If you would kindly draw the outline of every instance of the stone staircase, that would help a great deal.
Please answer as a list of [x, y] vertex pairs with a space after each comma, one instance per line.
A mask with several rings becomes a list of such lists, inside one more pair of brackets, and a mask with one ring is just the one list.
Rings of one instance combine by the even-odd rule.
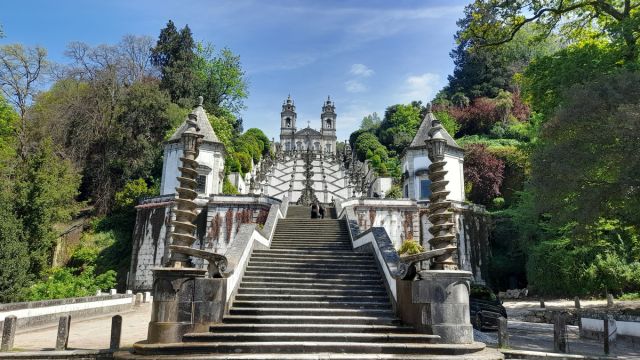
[[180, 355], [179, 358], [220, 359], [445, 359], [453, 358], [474, 359], [478, 358], [489, 359], [501, 358], [484, 355], [484, 344], [478, 343], [463, 345], [439, 344], [439, 336], [416, 333], [413, 328], [403, 325], [394, 313], [386, 290], [374, 259], [370, 254], [357, 253], [352, 250], [346, 223], [342, 220], [330, 219], [309, 219], [309, 207], [289, 206], [287, 218], [279, 220], [270, 249], [254, 250], [251, 257], [232, 305], [222, 324], [211, 327], [210, 332], [186, 334], [182, 343], [141, 346], [135, 349], [138, 355]]

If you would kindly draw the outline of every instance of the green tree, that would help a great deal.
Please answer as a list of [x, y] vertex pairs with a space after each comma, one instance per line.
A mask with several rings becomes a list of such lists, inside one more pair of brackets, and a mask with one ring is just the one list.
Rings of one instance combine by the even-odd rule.
[[205, 109], [210, 113], [219, 116], [224, 114], [225, 110], [233, 114], [237, 114], [245, 108], [244, 101], [248, 95], [248, 83], [245, 77], [245, 73], [241, 65], [239, 56], [234, 54], [230, 49], [226, 48], [221, 49], [217, 54], [214, 50], [214, 48], [211, 44], [203, 45], [198, 43], [194, 64], [194, 73], [197, 81], [196, 90], [197, 94], [203, 96]]
[[638, 40], [640, 36], [640, 4], [631, 0], [620, 1], [546, 0], [533, 2], [522, 0], [513, 1], [489, 0], [477, 0], [465, 8], [465, 15], [468, 21], [461, 36], [467, 39], [473, 39], [480, 46], [504, 44], [510, 42], [528, 24], [534, 24], [540, 29], [542, 34], [548, 34], [557, 30], [569, 39], [579, 39], [589, 36], [597, 36], [609, 39], [622, 49], [622, 58], [631, 64], [638, 60]]
[[640, 160], [636, 154], [640, 153], [640, 143], [637, 139], [640, 128], [640, 73], [626, 73], [602, 76], [587, 84], [573, 86], [564, 95], [564, 101], [555, 114], [545, 125], [540, 136], [542, 144], [534, 155], [532, 173], [540, 211], [552, 213], [555, 224], [574, 222], [584, 228], [601, 217], [619, 219], [626, 223], [640, 226]]
[[152, 49], [151, 56], [151, 63], [159, 69], [161, 73], [161, 88], [169, 92], [172, 101], [180, 104], [186, 107], [190, 107], [195, 99], [195, 86], [197, 78], [195, 73], [194, 64], [196, 60], [196, 55], [195, 51], [196, 45], [193, 39], [191, 31], [187, 25], [179, 31], [176, 27], [173, 21], [169, 20], [165, 28], [161, 30], [156, 46]]
[[582, 41], [571, 45], [551, 55], [536, 59], [528, 66], [520, 78], [525, 96], [535, 111], [542, 113], [545, 117], [549, 117], [558, 105], [562, 102], [564, 93], [573, 85], [587, 82], [596, 77], [621, 71], [624, 68], [620, 66], [617, 52], [605, 41]]
[[414, 103], [410, 104], [399, 104], [391, 106], [386, 109], [384, 119], [381, 124], [377, 133], [381, 143], [391, 150], [400, 153], [409, 145], [416, 133], [422, 119], [421, 112], [423, 110], [420, 103]]
[[20, 219], [17, 218], [14, 210], [14, 201], [10, 187], [6, 180], [2, 180], [0, 191], [0, 267], [2, 267], [0, 274], [0, 302], [4, 303], [18, 300], [20, 293], [28, 284], [31, 278], [29, 270], [30, 268], [30, 254], [24, 239], [22, 229], [23, 225]]
[[380, 125], [382, 121], [379, 116], [375, 111], [374, 113], [367, 115], [363, 118], [361, 122], [360, 127], [361, 130], [370, 131], [375, 131]]
[[38, 275], [48, 267], [57, 235], [52, 227], [55, 223], [69, 220], [74, 213], [79, 209], [79, 204], [75, 200], [80, 178], [70, 161], [61, 158], [56, 154], [54, 145], [49, 138], [38, 145], [28, 157], [25, 163], [18, 165], [15, 182], [15, 204], [16, 216], [21, 220], [30, 258], [30, 273]]
[[46, 49], [39, 47], [25, 47], [20, 44], [13, 44], [0, 47], [0, 91], [15, 107], [18, 112], [20, 121], [17, 128], [19, 145], [18, 152], [23, 160], [27, 157], [29, 150], [28, 122], [27, 113], [28, 108], [40, 85], [44, 80], [45, 75], [48, 70], [49, 65], [46, 59]]

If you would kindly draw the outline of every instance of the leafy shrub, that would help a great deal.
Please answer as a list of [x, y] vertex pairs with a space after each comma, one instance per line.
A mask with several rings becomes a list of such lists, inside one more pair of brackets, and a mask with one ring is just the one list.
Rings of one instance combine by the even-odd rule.
[[398, 199], [403, 197], [402, 189], [400, 185], [394, 184], [385, 195], [385, 198], [392, 199]]
[[78, 269], [68, 268], [54, 268], [49, 271], [49, 275], [47, 279], [36, 283], [30, 287], [25, 292], [25, 298], [30, 301], [75, 297], [88, 296], [94, 295], [97, 290], [106, 290], [112, 288], [116, 283], [116, 272], [111, 270], [99, 275], [95, 274], [93, 266], [89, 266], [77, 273]]
[[470, 200], [478, 204], [489, 205], [492, 199], [500, 194], [500, 189], [504, 176], [504, 162], [489, 152], [486, 146], [481, 144], [470, 144], [465, 147], [464, 174], [465, 182], [472, 185], [468, 196]]
[[420, 245], [418, 241], [411, 239], [406, 239], [402, 244], [398, 250], [398, 254], [401, 255], [405, 255], [403, 254], [409, 255], [418, 254], [422, 252], [424, 252], [424, 248]]
[[223, 194], [230, 195], [235, 195], [239, 193], [236, 187], [225, 177], [223, 184]]
[[131, 209], [136, 205], [138, 200], [145, 197], [156, 195], [159, 193], [159, 188], [149, 187], [144, 179], [138, 177], [138, 179], [127, 181], [121, 191], [116, 192], [115, 197], [115, 205], [114, 210]]

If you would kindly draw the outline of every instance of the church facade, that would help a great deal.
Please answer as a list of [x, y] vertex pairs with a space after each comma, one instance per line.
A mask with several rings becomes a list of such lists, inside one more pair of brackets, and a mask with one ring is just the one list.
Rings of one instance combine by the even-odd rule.
[[297, 126], [297, 115], [294, 101], [289, 97], [283, 102], [281, 116], [280, 144], [283, 151], [305, 150], [309, 149], [330, 154], [336, 154], [336, 121], [337, 115], [335, 111], [335, 103], [328, 97], [322, 107], [322, 111], [320, 117], [321, 123], [320, 130], [313, 129], [308, 126], [299, 130]]

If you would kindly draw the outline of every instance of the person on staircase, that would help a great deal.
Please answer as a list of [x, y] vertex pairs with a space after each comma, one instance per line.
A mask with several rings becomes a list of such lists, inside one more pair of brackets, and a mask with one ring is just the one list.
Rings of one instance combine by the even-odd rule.
[[319, 214], [319, 207], [317, 202], [314, 202], [311, 207], [311, 218], [314, 219], [318, 218]]
[[324, 219], [325, 214], [325, 210], [324, 206], [321, 205], [323, 204], [319, 204], [319, 214], [321, 219]]

